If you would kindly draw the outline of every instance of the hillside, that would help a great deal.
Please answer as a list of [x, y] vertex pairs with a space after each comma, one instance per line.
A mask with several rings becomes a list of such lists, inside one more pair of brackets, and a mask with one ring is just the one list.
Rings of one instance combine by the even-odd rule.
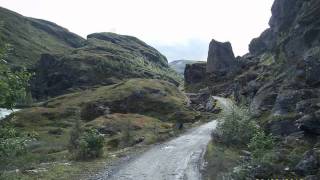
[[7, 9], [0, 7], [0, 36], [1, 42], [9, 43], [12, 47], [12, 49], [9, 54], [8, 62], [15, 66], [27, 66], [29, 67], [35, 64], [39, 59], [41, 54], [50, 52], [53, 53], [61, 53], [65, 52], [70, 51], [74, 48], [83, 46], [86, 40], [73, 33], [68, 31], [68, 30], [53, 23], [43, 20], [25, 17], [17, 13], [11, 11]]
[[125, 79], [134, 78], [163, 79], [178, 85], [181, 80], [177, 73], [170, 69], [166, 58], [155, 49], [138, 39], [134, 37], [109, 33], [95, 33], [88, 36], [85, 46], [73, 50], [67, 53], [59, 54], [42, 54], [40, 61], [35, 65], [36, 73], [32, 85], [32, 92], [34, 97], [38, 99], [60, 95], [67, 92], [91, 87], [97, 85], [106, 85], [113, 84]]
[[[36, 104], [32, 107], [23, 109], [15, 114], [15, 116], [9, 117], [10, 121], [10, 125], [23, 134], [34, 134], [37, 136], [29, 143], [28, 152], [18, 158], [11, 157], [5, 158], [0, 162], [1, 172], [0, 178], [6, 177], [6, 174], [14, 180], [15, 174], [20, 178], [27, 179], [36, 179], [40, 178], [51, 179], [79, 179], [91, 172], [83, 172], [83, 168], [96, 171], [107, 163], [121, 158], [122, 154], [129, 150], [136, 145], [140, 147], [162, 141], [174, 136], [176, 132], [175, 123], [192, 123], [199, 120], [200, 114], [188, 107], [187, 98], [176, 86], [168, 82], [162, 80], [140, 79], [132, 79], [116, 84], [59, 96], [44, 102]], [[70, 141], [70, 133], [74, 127], [76, 122], [80, 122], [85, 129], [96, 129], [103, 135], [104, 147], [104, 156], [94, 161], [87, 161], [73, 162], [72, 155], [68, 150]], [[9, 170], [18, 168], [27, 170], [17, 172]], [[37, 172], [31, 173], [34, 168]], [[40, 170], [45, 168], [45, 172]]]
[[0, 8], [1, 25], [0, 32], [0, 39], [2, 43], [10, 44], [10, 46], [6, 60], [11, 66], [26, 67], [35, 72], [31, 88], [34, 99], [41, 99], [55, 96], [85, 88], [89, 88], [96, 85], [104, 85], [113, 84], [125, 79], [135, 78], [163, 79], [179, 85], [182, 78], [177, 73], [170, 69], [166, 57], [149, 45], [135, 37], [110, 33], [95, 33], [88, 35], [86, 40], [62, 27], [48, 21], [26, 17], [6, 9]]

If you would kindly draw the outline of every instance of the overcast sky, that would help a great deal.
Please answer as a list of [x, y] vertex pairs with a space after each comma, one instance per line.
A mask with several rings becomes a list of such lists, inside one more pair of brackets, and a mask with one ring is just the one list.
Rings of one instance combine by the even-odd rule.
[[235, 55], [242, 55], [248, 52], [248, 45], [252, 38], [259, 36], [262, 31], [268, 28], [268, 22], [271, 15], [271, 7], [274, 0], [0, 0], [0, 6], [10, 9], [26, 16], [52, 21], [84, 37], [95, 32], [112, 32], [135, 36], [153, 46], [162, 52], [169, 60], [186, 59], [205, 60], [207, 55], [208, 45], [211, 39], [215, 39], [219, 41], [231, 41]]

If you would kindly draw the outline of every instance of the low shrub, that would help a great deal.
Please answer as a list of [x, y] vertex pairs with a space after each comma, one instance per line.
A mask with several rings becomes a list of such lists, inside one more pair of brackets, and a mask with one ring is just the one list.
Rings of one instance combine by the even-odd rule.
[[250, 140], [254, 135], [258, 128], [259, 128], [256, 122], [251, 117], [248, 109], [244, 106], [239, 107], [235, 106], [231, 106], [231, 107], [223, 109], [219, 116], [220, 116], [220, 122], [219, 120], [215, 133], [214, 131], [215, 138], [218, 137], [221, 142], [227, 145], [247, 145], [250, 141]]
[[262, 128], [259, 127], [255, 119], [253, 119], [248, 108], [244, 106], [236, 107], [238, 106], [232, 106], [230, 107], [225, 107], [220, 114], [220, 120], [218, 123], [216, 130], [213, 134], [214, 141], [219, 140], [222, 144], [235, 146], [237, 148], [241, 148], [248, 149], [251, 153], [251, 154], [243, 158], [239, 165], [230, 172], [225, 175], [224, 179], [253, 179], [257, 176], [264, 175], [262, 176], [271, 177], [269, 175], [277, 171], [272, 167], [275, 167], [275, 164], [278, 159], [277, 152], [275, 148], [275, 139], [270, 135], [265, 133]]
[[84, 132], [84, 133], [81, 137], [80, 141], [79, 142], [79, 149], [77, 152], [77, 158], [80, 159], [91, 159], [101, 157], [103, 154], [104, 141], [104, 137], [96, 130], [95, 129], [91, 129], [89, 130]]
[[102, 156], [103, 154], [104, 141], [104, 137], [95, 129], [84, 130], [81, 125], [81, 121], [77, 120], [75, 124], [70, 133], [69, 148], [69, 152], [73, 155], [75, 159], [80, 160], [84, 160], [97, 158]]
[[261, 130], [258, 130], [250, 140], [248, 147], [252, 154], [252, 157], [256, 160], [260, 161], [263, 160], [267, 160], [271, 158], [266, 157], [266, 154], [270, 152], [274, 147], [275, 143], [274, 142], [274, 138], [270, 135], [268, 135]]

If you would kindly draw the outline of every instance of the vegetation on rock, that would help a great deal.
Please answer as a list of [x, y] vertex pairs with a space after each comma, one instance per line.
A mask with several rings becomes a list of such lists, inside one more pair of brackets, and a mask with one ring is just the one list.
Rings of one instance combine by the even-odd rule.
[[178, 86], [181, 82], [181, 77], [173, 70], [169, 67], [166, 58], [156, 50], [140, 40], [134, 37], [114, 34], [112, 33], [97, 33], [88, 35], [87, 44], [68, 53], [60, 54], [43, 54], [36, 66], [36, 74], [32, 84], [33, 96], [39, 99], [56, 96], [70, 92], [78, 89], [89, 88], [98, 85], [107, 85], [114, 84], [122, 80], [133, 78], [138, 78], [159, 79], [166, 80]]

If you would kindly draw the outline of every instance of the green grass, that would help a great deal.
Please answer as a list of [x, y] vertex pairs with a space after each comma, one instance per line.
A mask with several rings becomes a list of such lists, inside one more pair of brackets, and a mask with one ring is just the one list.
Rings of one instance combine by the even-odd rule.
[[86, 104], [91, 103], [102, 102], [105, 104], [118, 104], [125, 101], [128, 98], [138, 96], [138, 98], [127, 101], [125, 109], [121, 108], [116, 109], [110, 108], [114, 112], [120, 112], [125, 111], [142, 114], [160, 119], [168, 122], [176, 112], [181, 112], [190, 117], [197, 116], [197, 113], [191, 111], [186, 107], [187, 101], [186, 96], [182, 94], [176, 86], [165, 81], [150, 79], [131, 79], [111, 86], [105, 86], [77, 93], [74, 93], [57, 97], [52, 99], [46, 103], [47, 107], [58, 109], [63, 109], [72, 107], [79, 108]]
[[[1, 23], [0, 28], [0, 37], [3, 42], [10, 43], [13, 48], [8, 58], [10, 63], [17, 66], [30, 66], [39, 60], [40, 54], [45, 53], [60, 53], [70, 51], [72, 48], [70, 41], [81, 44], [84, 40], [79, 36], [73, 34], [69, 32], [65, 29], [54, 24], [53, 24], [35, 19], [25, 17], [13, 12], [3, 8], [0, 8]], [[69, 36], [69, 39], [67, 39], [62, 36]]]
[[[143, 145], [148, 145], [170, 138], [173, 134], [173, 124], [164, 122], [154, 118], [137, 114], [114, 114], [107, 116], [103, 116], [92, 121], [82, 124], [86, 128], [97, 128], [106, 126], [119, 127], [120, 131], [116, 134], [111, 136], [105, 136], [104, 157], [88, 161], [81, 161], [77, 162], [73, 160], [72, 155], [68, 152], [69, 133], [72, 127], [70, 126], [63, 128], [63, 135], [56, 135], [50, 134], [49, 131], [57, 127], [49, 122], [53, 120], [48, 120], [44, 115], [45, 109], [36, 109], [31, 112], [24, 110], [18, 113], [11, 124], [19, 126], [18, 131], [26, 133], [31, 132], [37, 135], [37, 143], [29, 148], [29, 152], [21, 156], [9, 159], [0, 163], [0, 178], [11, 179], [77, 179], [91, 174], [89, 173], [98, 171], [114, 158], [108, 154], [120, 151], [125, 147], [134, 146], [137, 139], [144, 137]], [[130, 126], [130, 136], [129, 143], [123, 143], [127, 124]], [[67, 123], [73, 123], [71, 119], [67, 118], [60, 118], [56, 121]], [[29, 172], [31, 170], [45, 168], [45, 172], [35, 173]], [[32, 117], [37, 117], [39, 121], [34, 121], [34, 119], [26, 119]], [[15, 172], [16, 168], [20, 172]], [[71, 165], [64, 164], [69, 162]], [[111, 142], [118, 142], [116, 144]]]
[[[37, 106], [21, 110], [15, 114], [9, 123], [14, 126], [17, 130], [26, 134], [30, 133], [36, 135], [37, 139], [29, 148], [29, 153], [9, 160], [9, 164], [4, 161], [0, 164], [0, 168], [4, 174], [3, 177], [15, 179], [15, 176], [24, 179], [54, 179], [59, 176], [62, 179], [73, 179], [73, 176], [79, 174], [82, 166], [87, 167], [93, 161], [74, 162], [71, 155], [68, 151], [68, 146], [71, 130], [78, 117], [74, 114], [88, 103], [98, 103], [110, 101], [115, 103], [123, 100], [135, 93], [148, 92], [143, 94], [143, 98], [127, 103], [129, 109], [134, 111], [136, 106], [142, 109], [141, 114], [133, 112], [126, 113], [120, 112], [98, 117], [90, 122], [82, 121], [84, 128], [89, 128], [114, 127], [118, 130], [115, 135], [105, 135], [104, 157], [94, 161], [108, 161], [110, 153], [116, 152], [125, 147], [134, 146], [139, 139], [143, 138], [142, 145], [147, 145], [162, 141], [175, 135], [174, 126], [176, 119], [171, 119], [178, 110], [183, 111], [184, 117], [193, 118], [197, 114], [186, 109], [186, 97], [173, 84], [159, 80], [132, 79], [115, 85], [101, 87], [80, 92], [57, 97], [45, 103], [41, 103]], [[43, 164], [51, 164], [58, 161], [59, 165], [49, 165], [44, 168], [48, 171], [38, 173], [31, 173], [27, 170], [42, 168]], [[61, 163], [69, 162], [73, 165], [64, 167]], [[18, 173], [11, 171], [16, 169], [20, 169]], [[92, 168], [98, 170], [99, 167]], [[174, 118], [180, 119], [180, 116]]]
[[153, 48], [142, 41], [134, 37], [109, 33], [97, 33], [89, 35], [87, 40], [86, 40], [62, 27], [50, 22], [42, 20], [25, 17], [4, 8], [0, 8], [0, 38], [1, 42], [11, 44], [11, 50], [7, 59], [11, 66], [26, 67], [33, 67], [40, 59], [41, 54], [47, 53], [56, 54], [68, 61], [65, 65], [76, 69], [84, 66], [94, 74], [99, 76], [92, 76], [95, 78], [100, 78], [104, 79], [114, 77], [121, 79], [132, 78], [137, 77], [163, 79], [177, 83], [182, 83], [182, 77], [169, 67], [166, 57]]
[[204, 173], [204, 179], [209, 180], [221, 179], [223, 178], [225, 174], [229, 173], [233, 168], [237, 166], [240, 159], [239, 149], [231, 147], [227, 147], [224, 145], [220, 143], [216, 143], [211, 141], [207, 146], [207, 150], [205, 155], [205, 159], [207, 163], [206, 169]]

